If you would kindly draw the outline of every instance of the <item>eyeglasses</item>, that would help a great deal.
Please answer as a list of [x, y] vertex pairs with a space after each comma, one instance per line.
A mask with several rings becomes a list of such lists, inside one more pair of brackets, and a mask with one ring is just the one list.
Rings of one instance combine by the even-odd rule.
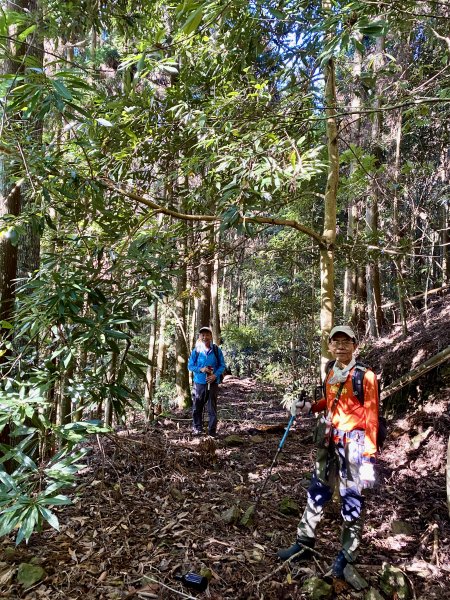
[[336, 346], [349, 347], [354, 345], [354, 342], [351, 340], [333, 340], [329, 343], [333, 346]]

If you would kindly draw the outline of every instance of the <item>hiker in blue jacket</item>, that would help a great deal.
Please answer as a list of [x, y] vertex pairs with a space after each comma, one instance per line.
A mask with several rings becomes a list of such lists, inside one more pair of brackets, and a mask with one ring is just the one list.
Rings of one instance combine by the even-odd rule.
[[202, 420], [204, 407], [207, 403], [208, 413], [208, 432], [210, 436], [215, 437], [217, 428], [217, 401], [218, 385], [224, 372], [226, 367], [222, 351], [217, 345], [213, 344], [212, 328], [205, 326], [200, 328], [197, 342], [189, 358], [188, 365], [188, 369], [194, 373], [193, 406], [193, 435], [202, 435], [203, 424]]

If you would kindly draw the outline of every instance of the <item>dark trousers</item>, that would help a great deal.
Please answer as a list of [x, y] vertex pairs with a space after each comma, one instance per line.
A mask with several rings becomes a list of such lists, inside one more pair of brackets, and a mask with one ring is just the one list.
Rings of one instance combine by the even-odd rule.
[[193, 428], [196, 430], [202, 431], [203, 427], [202, 418], [205, 405], [207, 403], [208, 417], [208, 430], [209, 434], [215, 434], [217, 426], [217, 403], [218, 383], [211, 383], [209, 391], [207, 388], [207, 384], [194, 383], [193, 396]]

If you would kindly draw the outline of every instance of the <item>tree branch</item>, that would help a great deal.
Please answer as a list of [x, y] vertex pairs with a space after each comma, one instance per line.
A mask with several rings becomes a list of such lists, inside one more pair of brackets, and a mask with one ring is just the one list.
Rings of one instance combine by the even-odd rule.
[[[164, 214], [180, 220], [206, 222], [223, 222], [223, 217], [215, 215], [192, 215], [179, 212], [162, 206], [156, 203], [145, 196], [137, 193], [117, 184], [106, 178], [101, 178], [100, 181], [106, 188], [121, 195], [132, 199], [139, 203], [149, 207], [157, 213]], [[276, 225], [293, 228], [310, 237], [322, 248], [328, 247], [323, 237], [312, 229], [296, 221], [272, 217], [244, 216], [240, 216], [239, 223], [251, 223]]]

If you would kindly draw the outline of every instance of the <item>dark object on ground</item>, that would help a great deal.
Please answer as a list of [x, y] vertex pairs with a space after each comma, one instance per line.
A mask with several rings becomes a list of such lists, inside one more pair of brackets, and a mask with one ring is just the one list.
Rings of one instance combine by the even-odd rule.
[[208, 586], [208, 579], [200, 575], [191, 572], [184, 575], [176, 575], [175, 578], [183, 583], [187, 588], [202, 592], [206, 590]]

